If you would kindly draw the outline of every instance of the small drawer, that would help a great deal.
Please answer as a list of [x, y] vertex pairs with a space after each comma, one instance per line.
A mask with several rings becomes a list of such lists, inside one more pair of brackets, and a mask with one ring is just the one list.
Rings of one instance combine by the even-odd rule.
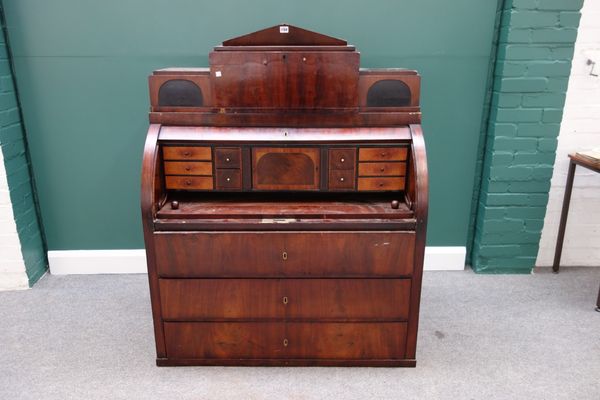
[[350, 170], [355, 168], [356, 149], [352, 148], [346, 148], [344, 149], [333, 149], [329, 150], [329, 168], [339, 170]]
[[329, 189], [333, 190], [338, 189], [354, 189], [355, 185], [355, 179], [353, 170], [329, 170]]
[[189, 176], [165, 176], [166, 184], [166, 189], [177, 189], [200, 190], [209, 190], [213, 189], [213, 177]]
[[212, 159], [210, 147], [188, 146], [163, 146], [163, 160], [210, 160]]
[[241, 148], [215, 148], [215, 162], [216, 168], [240, 168], [241, 162]]
[[405, 176], [406, 170], [406, 164], [403, 162], [370, 162], [364, 163], [360, 162], [358, 168], [359, 176]]
[[212, 162], [198, 162], [172, 161], [170, 162], [164, 162], [166, 176], [167, 175], [197, 175], [212, 176]]
[[403, 147], [389, 147], [385, 148], [359, 148], [359, 161], [401, 161], [406, 160], [407, 156], [407, 148]]
[[241, 174], [239, 169], [216, 169], [216, 189], [241, 189]]
[[381, 191], [404, 190], [405, 177], [374, 177], [372, 178], [358, 178], [358, 191]]

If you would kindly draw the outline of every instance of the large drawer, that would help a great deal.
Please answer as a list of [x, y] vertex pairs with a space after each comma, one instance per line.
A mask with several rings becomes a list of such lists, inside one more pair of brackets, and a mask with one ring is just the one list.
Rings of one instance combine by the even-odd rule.
[[406, 338], [406, 322], [367, 323], [303, 322], [274, 323], [258, 322], [166, 322], [164, 326], [167, 357], [186, 359], [255, 359], [278, 358], [315, 359], [394, 359], [403, 358]]
[[351, 319], [374, 320], [383, 319], [406, 320], [408, 316], [411, 279], [160, 279], [160, 292], [163, 320], [239, 319], [270, 318], [305, 319], [335, 319], [344, 320]]
[[159, 276], [188, 278], [193, 277], [379, 277], [407, 276], [412, 273], [415, 236], [413, 232], [392, 232], [388, 231], [366, 232], [288, 232], [155, 232], [155, 241], [156, 263]]

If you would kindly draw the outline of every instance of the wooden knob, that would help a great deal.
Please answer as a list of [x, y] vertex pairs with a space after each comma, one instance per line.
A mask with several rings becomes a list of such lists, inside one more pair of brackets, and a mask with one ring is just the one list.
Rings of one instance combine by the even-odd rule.
[[384, 185], [383, 181], [382, 183], [381, 181], [379, 184], [379, 187], [383, 187]]
[[381, 154], [381, 157], [385, 157], [386, 155], [385, 151], [384, 153], [383, 151]]
[[400, 204], [398, 200], [393, 200], [391, 203], [391, 208], [394, 209], [398, 209]]
[[186, 166], [185, 169], [186, 171], [190, 171], [191, 170], [190, 166]]
[[380, 172], [384, 172], [385, 170], [384, 166], [383, 168], [382, 166], [380, 169]]
[[171, 207], [174, 211], [175, 210], [179, 209], [179, 202], [175, 200], [171, 202]]
[[192, 182], [191, 180], [187, 180], [186, 179], [185, 184], [189, 186], [190, 184], [191, 186]]
[[190, 156], [191, 155], [190, 151], [184, 151], [183, 155], [186, 156]]

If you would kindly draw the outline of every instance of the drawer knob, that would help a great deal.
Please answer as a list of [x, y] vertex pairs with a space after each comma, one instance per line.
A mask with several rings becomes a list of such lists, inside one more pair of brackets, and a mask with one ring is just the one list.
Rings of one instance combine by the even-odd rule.
[[179, 202], [175, 200], [171, 202], [171, 207], [174, 211], [175, 210], [179, 209]]
[[288, 304], [288, 297], [286, 296], [284, 296], [282, 300], [283, 304], [286, 305]]
[[289, 343], [287, 338], [283, 340], [283, 346], [286, 347], [287, 347]]
[[227, 157], [225, 160], [226, 162], [230, 162], [231, 161], [230, 158]]
[[189, 186], [190, 184], [191, 186], [192, 182], [191, 180], [187, 180], [186, 179], [185, 184]]
[[189, 151], [184, 151], [183, 155], [186, 156], [190, 156], [191, 154], [191, 152]]
[[393, 209], [397, 209], [399, 208], [399, 204], [400, 204], [398, 200], [393, 200], [391, 203], [391, 208]]
[[379, 187], [383, 187], [384, 185], [383, 181], [382, 183], [381, 181], [379, 184]]
[[340, 182], [344, 182], [345, 180], [344, 176], [343, 178], [342, 176], [340, 179]]
[[230, 182], [231, 180], [230, 176], [229, 178], [228, 176], [226, 179], [227, 182]]
[[383, 168], [382, 166], [380, 169], [380, 172], [384, 172], [385, 170], [384, 166]]
[[187, 171], [191, 171], [191, 170], [190, 166], [186, 166], [185, 169]]
[[288, 255], [286, 251], [285, 250], [282, 254], [282, 258], [284, 261], [288, 259]]
[[381, 157], [385, 157], [386, 155], [385, 151], [384, 153], [383, 151], [381, 154]]
[[345, 158], [341, 158], [340, 161], [342, 163], [346, 162], [345, 161]]

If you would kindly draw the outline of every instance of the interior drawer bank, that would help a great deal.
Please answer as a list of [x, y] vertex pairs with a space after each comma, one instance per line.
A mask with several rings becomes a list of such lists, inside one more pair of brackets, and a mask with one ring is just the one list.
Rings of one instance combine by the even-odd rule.
[[414, 232], [383, 231], [371, 232], [299, 232], [281, 231], [269, 232], [254, 231], [250, 232], [154, 232], [157, 271], [160, 277], [182, 278], [205, 277], [398, 277], [412, 275], [415, 238]]
[[161, 279], [159, 283], [163, 318], [167, 320], [177, 320], [184, 321], [210, 319], [285, 318], [312, 319], [408, 320], [411, 279], [316, 279]]
[[406, 339], [406, 322], [381, 322], [377, 323], [361, 322], [355, 323], [317, 322], [179, 322], [165, 322], [164, 327], [167, 357], [183, 359], [248, 359], [281, 358], [304, 359], [394, 359], [403, 358]]

